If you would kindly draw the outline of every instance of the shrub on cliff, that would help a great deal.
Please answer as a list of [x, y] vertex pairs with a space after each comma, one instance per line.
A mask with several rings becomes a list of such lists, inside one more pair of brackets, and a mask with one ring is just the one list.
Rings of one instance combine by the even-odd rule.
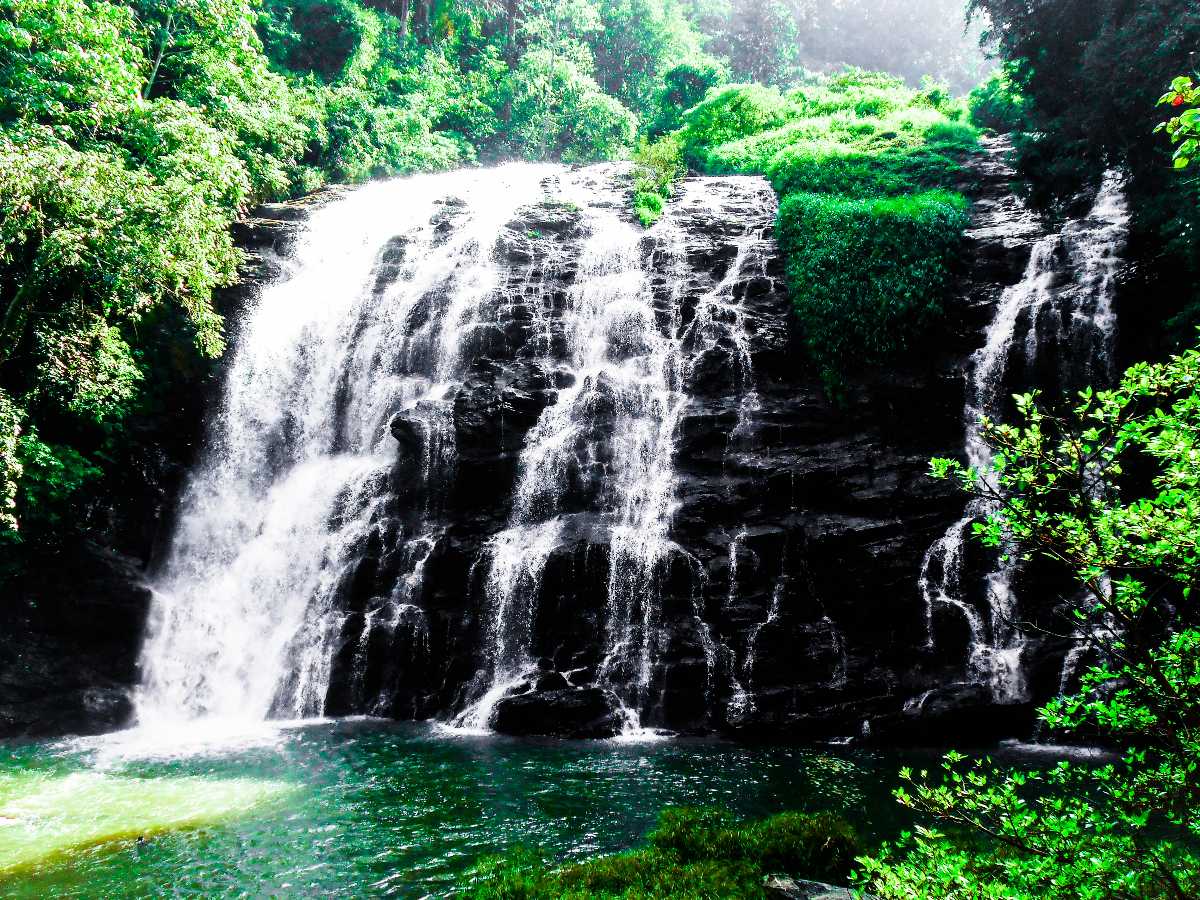
[[460, 896], [475, 900], [619, 897], [668, 898], [763, 898], [763, 881], [767, 874], [785, 873], [823, 881], [845, 882], [859, 846], [854, 830], [841, 818], [832, 814], [783, 813], [758, 822], [739, 822], [725, 810], [671, 808], [664, 810], [646, 848], [553, 869], [528, 849], [482, 863]]
[[698, 104], [684, 115], [680, 137], [686, 159], [704, 169], [709, 151], [722, 144], [778, 127], [786, 122], [794, 110], [777, 89], [754, 84], [724, 86], [713, 90]]
[[924, 148], [909, 151], [893, 150], [871, 153], [842, 144], [810, 142], [786, 147], [770, 159], [764, 172], [781, 197], [796, 193], [835, 194], [850, 198], [863, 199], [910, 194], [934, 188], [950, 188], [962, 168], [951, 155]]
[[969, 104], [972, 121], [979, 126], [1003, 134], [1019, 130], [1024, 122], [1024, 100], [1007, 72], [1001, 71], [994, 74], [983, 84], [972, 91], [969, 98]]
[[655, 137], [676, 130], [682, 124], [683, 114], [703, 100], [710, 89], [728, 81], [728, 70], [719, 60], [706, 57], [698, 57], [693, 60], [678, 64], [669, 70], [663, 77], [658, 99], [658, 114], [646, 132]]
[[831, 391], [836, 391], [841, 373], [859, 364], [877, 364], [908, 348], [941, 313], [942, 300], [966, 223], [965, 202], [958, 196], [941, 191], [910, 196], [862, 200], [830, 195], [800, 193], [785, 198], [779, 210], [777, 236], [785, 256], [789, 285], [806, 345]]
[[936, 327], [967, 218], [965, 200], [952, 192], [960, 179], [964, 157], [978, 148], [979, 131], [965, 120], [967, 107], [934, 83], [915, 91], [892, 75], [850, 70], [832, 77], [810, 79], [785, 94], [759, 86], [731, 85], [711, 91], [704, 101], [685, 114], [679, 136], [689, 161], [708, 173], [766, 174], [781, 199], [776, 231], [808, 351], [831, 393], [837, 392], [846, 372], [855, 366], [885, 364]]
[[634, 210], [644, 227], [651, 225], [661, 216], [666, 202], [672, 194], [676, 183], [687, 171], [682, 159], [682, 148], [677, 138], [671, 134], [651, 143], [643, 140], [635, 153], [633, 174], [634, 188]]

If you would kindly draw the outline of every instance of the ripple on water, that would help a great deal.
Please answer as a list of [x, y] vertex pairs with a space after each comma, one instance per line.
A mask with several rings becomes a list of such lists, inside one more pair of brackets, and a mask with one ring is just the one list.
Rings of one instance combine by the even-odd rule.
[[102, 740], [0, 746], [0, 817], [28, 816], [35, 807], [47, 820], [44, 842], [8, 837], [16, 830], [0, 823], [0, 865], [10, 869], [0, 882], [0, 894], [19, 896], [154, 896], [168, 886], [175, 893], [215, 897], [271, 894], [445, 896], [478, 859], [524, 843], [566, 860], [639, 844], [665, 804], [718, 805], [746, 815], [763, 815], [789, 808], [838, 808], [860, 817], [864, 826], [888, 824], [896, 809], [887, 794], [900, 760], [876, 754], [776, 747], [747, 748], [717, 741], [684, 740], [646, 743], [525, 741], [496, 737], [446, 737], [427, 726], [358, 722], [290, 723], [258, 741], [232, 735], [226, 748], [209, 739], [194, 756], [151, 752], [158, 744], [128, 733]]

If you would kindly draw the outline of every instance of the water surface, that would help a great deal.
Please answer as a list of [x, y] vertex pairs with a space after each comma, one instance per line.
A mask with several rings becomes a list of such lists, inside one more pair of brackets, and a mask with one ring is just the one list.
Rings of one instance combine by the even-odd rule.
[[787, 809], [842, 810], [868, 834], [885, 834], [898, 824], [896, 806], [888, 795], [901, 759], [892, 754], [829, 747], [747, 747], [710, 739], [645, 742], [540, 742], [488, 736], [447, 735], [425, 726], [362, 720], [275, 727], [203, 747], [120, 735], [95, 740], [0, 746], [0, 873], [0, 892], [6, 896], [192, 896], [287, 895], [445, 897], [480, 858], [525, 843], [566, 861], [639, 844], [664, 805], [718, 805], [754, 817]]

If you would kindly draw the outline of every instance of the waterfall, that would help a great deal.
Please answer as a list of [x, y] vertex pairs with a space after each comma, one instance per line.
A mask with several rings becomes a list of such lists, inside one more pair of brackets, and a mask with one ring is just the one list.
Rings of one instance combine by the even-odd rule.
[[[141, 658], [143, 681], [136, 698], [138, 722], [152, 724], [205, 717], [257, 720], [313, 716], [323, 713], [332, 649], [343, 615], [336, 605], [337, 588], [355, 551], [369, 536], [396, 453], [388, 422], [397, 411], [443, 409], [498, 280], [493, 251], [500, 230], [521, 204], [536, 199], [552, 167], [513, 165], [495, 170], [416, 177], [366, 186], [316, 212], [285, 279], [267, 288], [245, 321], [229, 366], [224, 390], [204, 451], [181, 500], [179, 523], [164, 564], [153, 581], [154, 599]], [[451, 434], [437, 425], [445, 416], [432, 414], [423, 452], [426, 474], [447, 463]]]
[[[616, 697], [628, 732], [638, 732], [657, 701], [664, 573], [677, 562], [703, 584], [703, 566], [670, 536], [677, 492], [676, 439], [698, 367], [720, 364], [731, 372], [739, 433], [753, 432], [757, 398], [750, 345], [753, 329], [739, 287], [770, 259], [773, 192], [760, 178], [688, 180], [658, 226], [646, 231], [631, 220], [628, 167], [511, 164], [493, 169], [413, 177], [361, 187], [316, 210], [278, 282], [268, 285], [244, 316], [200, 456], [181, 499], [176, 532], [154, 580], [136, 703], [139, 724], [151, 726], [203, 719], [249, 721], [323, 716], [336, 692], [338, 710], [430, 715], [404, 679], [446, 657], [448, 641], [477, 635], [475, 679], [435, 704], [461, 727], [487, 729], [497, 702], [521, 686], [542, 660], [537, 628], [549, 560], [579, 544], [602, 551], [607, 573], [593, 662], [578, 670], [580, 682]], [[513, 448], [514, 478], [504, 520], [472, 519], [471, 550], [447, 585], [446, 554], [455, 552], [465, 499], [456, 495], [464, 468], [479, 462], [471, 427], [507, 427], [503, 409], [511, 392], [532, 413]], [[722, 223], [715, 246], [729, 250], [720, 268], [693, 272], [689, 229], [695, 221]], [[690, 596], [696, 633], [713, 697], [720, 645], [705, 620], [702, 590]], [[449, 590], [462, 618], [448, 626], [446, 608], [430, 601]], [[468, 406], [488, 377], [498, 406]]]
[[[993, 459], [982, 434], [981, 417], [1002, 415], [1004, 394], [1019, 389], [1009, 383], [1014, 355], [1021, 351], [1027, 370], [1033, 371], [1043, 362], [1058, 357], [1056, 392], [1080, 386], [1090, 380], [1112, 380], [1115, 319], [1113, 308], [1114, 282], [1128, 228], [1128, 216], [1120, 174], [1107, 172], [1089, 214], [1036, 241], [1021, 281], [1003, 291], [985, 334], [984, 345], [972, 355], [967, 377], [964, 454], [968, 467], [986, 475]], [[1006, 555], [985, 578], [987, 612], [982, 614], [968, 599], [964, 561], [965, 547], [973, 525], [993, 510], [986, 500], [972, 500], [961, 517], [925, 552], [918, 583], [925, 602], [929, 648], [934, 647], [934, 609], [939, 605], [951, 607], [963, 616], [970, 632], [967, 678], [988, 687], [996, 703], [1012, 703], [1028, 699], [1021, 658], [1028, 641], [1018, 624], [1019, 603], [1012, 584], [1016, 562]], [[1017, 345], [1023, 328], [1025, 341]]]
[[[461, 728], [486, 729], [497, 701], [529, 678], [535, 669], [532, 633], [543, 569], [578, 511], [578, 494], [593, 496], [586, 515], [598, 518], [607, 532], [608, 570], [606, 622], [596, 683], [612, 690], [621, 704], [626, 733], [639, 733], [654, 677], [662, 569], [673, 553], [685, 553], [669, 536], [675, 497], [675, 435], [686, 405], [689, 369], [702, 354], [727, 347], [740, 383], [740, 429], [753, 410], [753, 377], [747, 323], [733, 289], [744, 276], [751, 250], [770, 240], [755, 227], [735, 239], [735, 257], [722, 278], [698, 299], [686, 324], [682, 300], [688, 280], [685, 240], [679, 218], [698, 208], [725, 213], [715, 179], [684, 183], [680, 196], [648, 236], [618, 213], [609, 172], [595, 168], [564, 183], [563, 198], [581, 207], [588, 236], [562, 314], [567, 345], [566, 384], [526, 438], [509, 526], [491, 540], [488, 577], [490, 666], [481, 694], [456, 721]], [[698, 612], [710, 677], [715, 667], [716, 645]], [[650, 273], [666, 278], [667, 297], [658, 296]], [[775, 201], [764, 183], [753, 197], [766, 205]]]

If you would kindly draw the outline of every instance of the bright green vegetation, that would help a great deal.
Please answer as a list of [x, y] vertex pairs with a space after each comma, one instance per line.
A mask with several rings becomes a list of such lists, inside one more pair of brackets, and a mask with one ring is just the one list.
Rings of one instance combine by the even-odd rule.
[[1062, 735], [1100, 735], [1120, 749], [1121, 761], [1099, 767], [1061, 764], [1048, 772], [1005, 772], [958, 754], [947, 755], [940, 778], [905, 770], [900, 803], [931, 817], [940, 830], [920, 829], [865, 862], [865, 881], [883, 897], [1076, 898], [1108, 897], [1183, 898], [1200, 893], [1200, 785], [1195, 777], [1200, 745], [1196, 724], [1200, 701], [1200, 629], [1196, 628], [1195, 589], [1200, 586], [1200, 349], [1157, 363], [1132, 366], [1113, 391], [1084, 391], [1069, 414], [1052, 415], [1034, 394], [1018, 398], [1020, 417], [1016, 424], [985, 423], [985, 435], [997, 454], [994, 472], [977, 473], [948, 460], [934, 460], [935, 475], [959, 478], [966, 489], [998, 502], [998, 511], [976, 530], [986, 543], [997, 548], [1010, 539], [1027, 555], [1042, 556], [1072, 571], [1082, 589], [1066, 621], [1097, 642], [1101, 658], [1084, 674], [1079, 692], [1054, 700], [1040, 712], [1045, 724]]
[[611, 897], [638, 898], [693, 897], [750, 898], [767, 897], [762, 883], [768, 874], [789, 873], [826, 881], [845, 881], [859, 846], [853, 830], [842, 818], [829, 814], [782, 813], [762, 821], [739, 824], [724, 810], [665, 809], [645, 848], [551, 870], [531, 852], [515, 852], [483, 864], [474, 875], [475, 884], [461, 895], [476, 900], [498, 900]]
[[634, 186], [633, 202], [635, 212], [643, 226], [651, 226], [661, 215], [666, 203], [673, 191], [673, 185], [687, 172], [682, 157], [682, 148], [675, 135], [667, 135], [652, 143], [644, 142], [639, 146], [634, 156], [635, 164], [633, 172]]
[[786, 261], [789, 285], [810, 355], [834, 394], [850, 367], [884, 364], [934, 333], [967, 221], [966, 201], [953, 190], [961, 177], [963, 158], [978, 147], [978, 130], [965, 120], [967, 108], [934, 83], [916, 91], [889, 75], [853, 71], [829, 78], [812, 79], [786, 92], [761, 85], [728, 85], [710, 90], [705, 99], [686, 113], [678, 135], [686, 159], [694, 167], [710, 173], [758, 173], [766, 175], [781, 197], [777, 236]]
[[1170, 90], [1159, 100], [1159, 105], [1169, 105], [1179, 113], [1161, 124], [1157, 130], [1165, 131], [1175, 146], [1174, 163], [1176, 169], [1186, 169], [1200, 153], [1200, 89], [1192, 77], [1180, 76], [1173, 81]]
[[[0, 878], [0, 894], [6, 898], [160, 896], [164, 885], [195, 896], [447, 897], [471, 886], [470, 874], [483, 859], [531, 844], [561, 864], [641, 847], [665, 806], [726, 807], [740, 821], [756, 821], [788, 809], [843, 812], [870, 841], [899, 826], [902, 813], [885, 789], [897, 766], [926, 757], [781, 746], [740, 747], [720, 742], [688, 740], [643, 744], [600, 742], [539, 743], [501, 738], [455, 738], [437, 734], [422, 725], [374, 722], [332, 723], [260, 734], [191, 757], [137, 759], [135, 738], [115, 736], [114, 745], [99, 744], [104, 767], [93, 770], [95, 750], [66, 748], [62, 743], [0, 747], [0, 814], [11, 814], [6, 784], [31, 797], [37, 784], [49, 791], [40, 800], [48, 835], [63, 835], [63, 852]], [[793, 853], [799, 840], [786, 823], [801, 821], [788, 815], [772, 830], [737, 827], [738, 840], [756, 839], [749, 852]], [[31, 837], [0, 823], [0, 841], [34, 841]], [[264, 799], [257, 796], [262, 786], [284, 783], [288, 789]], [[189, 813], [214, 811], [203, 823], [182, 824]], [[723, 830], [713, 827], [679, 829], [690, 836]], [[66, 841], [67, 832], [90, 835], [83, 842]], [[150, 749], [162, 754], [164, 740], [156, 736]]]
[[935, 191], [920, 194], [864, 200], [829, 194], [797, 193], [785, 197], [779, 210], [779, 240], [786, 249], [789, 283], [808, 347], [822, 369], [828, 388], [835, 389], [843, 373], [858, 363], [877, 364], [892, 358], [923, 336], [940, 316], [954, 255], [966, 224], [965, 202], [960, 195]]
[[36, 773], [0, 776], [0, 878], [62, 859], [100, 845], [126, 843], [176, 830], [210, 826], [248, 813], [295, 790], [290, 783], [239, 778], [216, 779], [197, 776], [166, 778], [136, 778], [92, 772], [51, 775]]
[[1020, 131], [1026, 116], [1026, 102], [1008, 71], [1002, 69], [996, 72], [985, 82], [973, 90], [969, 97], [971, 119], [976, 125], [1001, 134], [1009, 134]]

